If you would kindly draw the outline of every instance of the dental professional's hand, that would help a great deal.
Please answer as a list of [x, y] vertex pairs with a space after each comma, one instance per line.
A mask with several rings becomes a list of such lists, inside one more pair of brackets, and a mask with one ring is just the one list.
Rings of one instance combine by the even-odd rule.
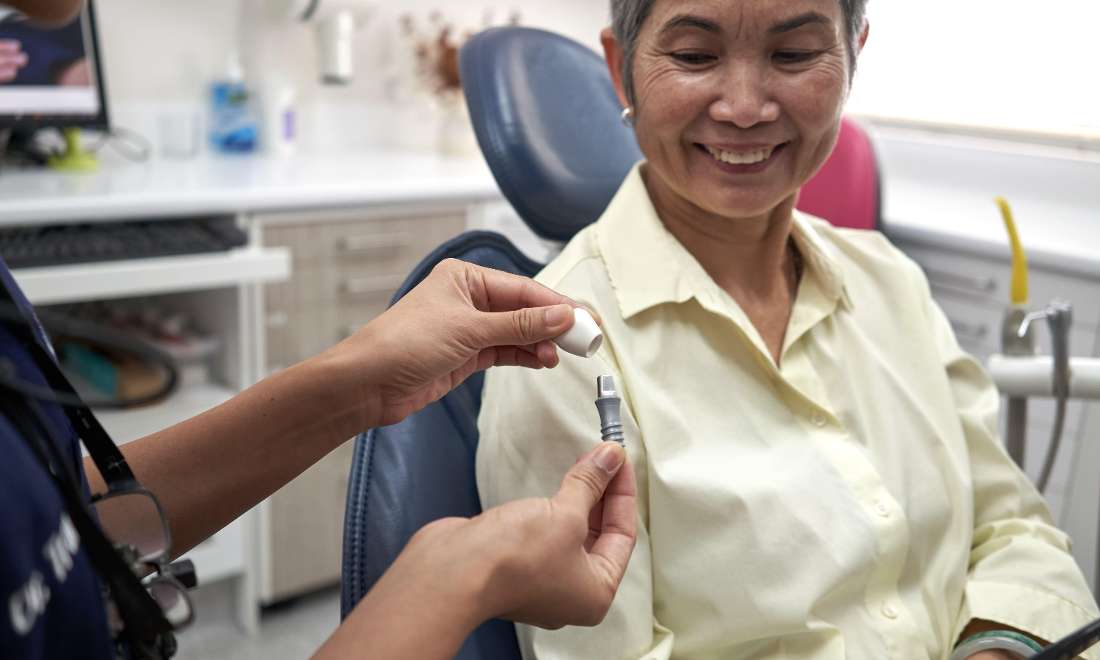
[[494, 572], [483, 593], [481, 616], [503, 618], [554, 630], [566, 625], [595, 626], [604, 619], [625, 573], [636, 539], [636, 504], [635, 475], [620, 444], [607, 442], [588, 453], [567, 473], [557, 494], [550, 499], [527, 499], [513, 502], [491, 509], [472, 521], [443, 521], [424, 529], [425, 546], [435, 546], [433, 536], [445, 539], [451, 534], [464, 534], [493, 560]]
[[6, 83], [12, 81], [17, 77], [19, 70], [26, 66], [28, 62], [26, 53], [22, 51], [21, 42], [17, 40], [7, 39], [0, 39], [0, 83]]
[[554, 367], [558, 364], [557, 348], [550, 340], [567, 331], [573, 325], [573, 308], [578, 304], [529, 279], [451, 259], [440, 263], [429, 276], [390, 309], [329, 351], [327, 357], [352, 361], [350, 367], [359, 368], [353, 388], [366, 408], [363, 428], [395, 423], [446, 394], [476, 371], [502, 365], [532, 368]]
[[635, 476], [623, 449], [615, 443], [604, 443], [578, 461], [565, 477], [556, 496], [522, 500], [491, 509], [472, 519], [453, 518], [436, 521], [423, 528], [318, 654], [317, 658], [346, 657], [352, 652], [375, 659], [416, 657], [425, 659], [453, 657], [462, 641], [483, 621], [497, 617], [553, 629], [568, 625], [597, 625], [605, 616], [625, 573], [636, 539]]

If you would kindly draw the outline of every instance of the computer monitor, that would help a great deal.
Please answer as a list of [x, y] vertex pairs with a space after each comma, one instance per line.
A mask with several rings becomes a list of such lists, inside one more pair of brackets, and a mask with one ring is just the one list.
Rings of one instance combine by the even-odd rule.
[[51, 127], [109, 128], [108, 111], [92, 1], [87, 0], [84, 8], [74, 19], [63, 25], [36, 24], [7, 6], [0, 0], [0, 129], [33, 129]]

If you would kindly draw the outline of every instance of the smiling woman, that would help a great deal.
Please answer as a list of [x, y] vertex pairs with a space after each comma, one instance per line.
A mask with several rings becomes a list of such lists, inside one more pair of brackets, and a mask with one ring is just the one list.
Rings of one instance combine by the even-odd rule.
[[[841, 111], [850, 83], [851, 62], [843, 12], [837, 1], [789, 3], [747, 3], [761, 6], [732, 23], [705, 2], [693, 13], [683, 4], [657, 2], [639, 34], [632, 63], [627, 66], [618, 41], [605, 33], [605, 50], [613, 70], [630, 74], [618, 81], [627, 103], [632, 101], [639, 144], [648, 159], [647, 184], [668, 230], [684, 241], [702, 224], [720, 217], [770, 218], [778, 222], [754, 222], [755, 226], [774, 225], [783, 234], [799, 189], [823, 164], [835, 144]], [[776, 241], [779, 257], [783, 257], [784, 239]], [[630, 80], [633, 93], [627, 94], [625, 80]]]
[[[638, 544], [620, 594], [604, 623], [593, 631], [518, 629], [527, 658], [944, 658], [968, 634], [989, 628], [1039, 639], [1064, 635], [1095, 617], [1097, 607], [1038, 493], [1003, 451], [996, 434], [997, 392], [975, 361], [961, 351], [920, 270], [877, 233], [842, 230], [794, 210], [799, 192], [832, 151], [859, 54], [869, 35], [862, 1], [850, 0], [613, 0], [612, 25], [601, 34], [609, 69], [644, 156], [598, 222], [579, 233], [538, 279], [600, 312], [606, 339], [596, 361], [565, 360], [553, 374], [489, 373], [479, 425], [478, 480], [483, 505], [552, 493], [558, 476], [589, 443], [591, 383], [609, 372], [622, 387], [624, 436], [637, 472], [640, 516]], [[532, 441], [518, 431], [533, 425], [558, 442]]]

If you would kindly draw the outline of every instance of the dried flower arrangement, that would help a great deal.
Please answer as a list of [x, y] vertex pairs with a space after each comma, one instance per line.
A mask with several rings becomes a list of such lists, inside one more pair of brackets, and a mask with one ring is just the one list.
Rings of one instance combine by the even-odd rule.
[[[421, 26], [411, 14], [401, 16], [401, 30], [406, 39], [411, 43], [416, 61], [416, 76], [421, 86], [444, 100], [460, 97], [461, 85], [458, 54], [463, 44], [474, 34], [475, 30], [466, 30], [459, 33], [453, 24], [446, 21], [439, 10], [430, 13], [426, 26]], [[483, 17], [481, 29], [491, 27], [495, 22], [491, 11], [487, 11]], [[513, 11], [507, 19], [507, 25], [519, 25], [520, 13]]]

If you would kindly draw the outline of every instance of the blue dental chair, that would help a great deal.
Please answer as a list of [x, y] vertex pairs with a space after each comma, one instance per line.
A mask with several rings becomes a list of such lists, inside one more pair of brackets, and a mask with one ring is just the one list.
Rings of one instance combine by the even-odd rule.
[[[620, 124], [620, 109], [603, 58], [569, 39], [540, 30], [516, 27], [492, 29], [474, 36], [460, 52], [460, 66], [463, 86], [478, 142], [502, 191], [523, 220], [543, 239], [565, 241], [600, 216], [634, 163], [643, 158], [631, 130]], [[345, 514], [341, 611], [345, 618], [390, 565], [418, 529], [437, 518], [477, 515], [481, 510], [473, 468], [478, 439], [477, 421], [484, 378], [479, 373], [432, 405], [394, 426], [374, 429], [356, 438]], [[499, 233], [468, 232], [442, 245], [416, 268], [395, 294], [395, 301], [408, 292], [443, 259], [452, 258], [531, 277], [544, 265], [529, 259]], [[468, 638], [456, 657], [460, 660], [506, 660], [521, 658], [513, 624], [496, 619], [481, 626]]]

